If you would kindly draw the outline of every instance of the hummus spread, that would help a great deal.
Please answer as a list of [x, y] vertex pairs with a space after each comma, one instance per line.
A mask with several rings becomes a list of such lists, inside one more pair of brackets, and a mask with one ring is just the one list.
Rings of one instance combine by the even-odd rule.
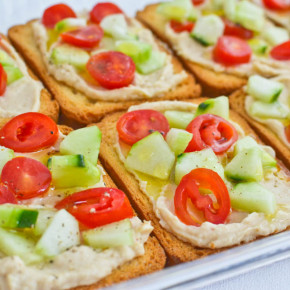
[[[261, 118], [254, 116], [250, 114], [250, 108], [253, 102], [255, 101], [253, 97], [248, 95], [245, 100], [245, 108], [249, 116], [255, 120], [265, 125], [278, 136], [281, 141], [290, 149], [290, 144], [287, 139], [285, 132], [285, 125], [282, 120], [270, 118]], [[286, 75], [283, 75], [273, 78], [273, 80], [280, 82], [284, 85], [283, 91], [281, 93], [278, 98], [278, 101], [283, 105], [288, 108], [290, 113], [290, 77]], [[290, 122], [290, 114], [289, 112], [288, 123]]]
[[[286, 175], [282, 171], [276, 170], [267, 173], [263, 181], [259, 183], [274, 194], [279, 208], [273, 216], [269, 216], [262, 213], [252, 212], [254, 213], [240, 212], [233, 210], [225, 224], [213, 224], [209, 222], [204, 222], [200, 227], [190, 226], [186, 225], [179, 220], [175, 214], [173, 198], [176, 189], [176, 185], [173, 180], [163, 181], [159, 182], [136, 171], [130, 171], [136, 178], [139, 182], [141, 190], [151, 199], [156, 216], [159, 218], [161, 224], [164, 228], [178, 237], [178, 238], [195, 246], [206, 248], [220, 248], [235, 245], [253, 240], [260, 236], [266, 236], [286, 229], [290, 224], [290, 200], [289, 189], [290, 183]], [[197, 105], [184, 102], [174, 102], [164, 101], [166, 102], [147, 103], [129, 108], [129, 111], [141, 109], [154, 109], [163, 112], [167, 110], [192, 111], [196, 111]], [[120, 145], [118, 136], [117, 135], [116, 150], [121, 160], [125, 162], [124, 152]], [[224, 180], [230, 192], [233, 186], [229, 180]], [[243, 129], [237, 127], [240, 137], [244, 136]], [[226, 156], [218, 156], [221, 161]], [[268, 153], [273, 154], [273, 150], [267, 150]], [[236, 126], [238, 124], [232, 123]]]
[[[85, 94], [88, 97], [93, 100], [112, 101], [119, 101], [151, 98], [164, 95], [170, 90], [175, 88], [178, 84], [182, 83], [187, 76], [185, 72], [175, 73], [171, 57], [167, 53], [165, 64], [162, 68], [148, 75], [143, 75], [136, 72], [134, 82], [127, 87], [124, 87], [119, 89], [109, 90], [99, 86], [88, 83], [76, 70], [74, 67], [68, 64], [56, 65], [49, 61], [49, 58], [53, 48], [60, 43], [58, 41], [47, 50], [47, 45], [48, 35], [45, 27], [41, 24], [40, 20], [33, 23], [33, 29], [36, 41], [39, 48], [48, 71], [52, 75], [59, 81], [61, 81]], [[129, 32], [138, 36], [140, 40], [151, 45], [153, 50], [160, 50], [157, 43], [154, 38], [153, 34], [149, 30], [144, 28], [139, 22], [133, 19], [130, 19], [129, 28], [128, 26]], [[94, 54], [97, 52], [94, 49]]]
[[8, 42], [1, 38], [1, 43], [5, 49], [13, 59], [15, 66], [19, 68], [23, 74], [23, 77], [18, 80], [7, 86], [6, 90], [3, 96], [0, 97], [0, 118], [8, 118], [13, 117], [20, 114], [28, 112], [35, 112], [39, 111], [40, 105], [40, 99], [41, 91], [43, 88], [42, 84], [38, 81], [32, 79], [27, 70], [26, 66], [15, 50]]

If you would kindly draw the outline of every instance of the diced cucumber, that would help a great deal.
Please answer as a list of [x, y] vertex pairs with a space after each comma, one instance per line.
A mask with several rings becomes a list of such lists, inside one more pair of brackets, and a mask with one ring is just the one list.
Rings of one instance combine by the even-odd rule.
[[62, 209], [56, 213], [51, 222], [39, 240], [36, 245], [36, 251], [37, 253], [46, 257], [51, 257], [55, 256], [68, 249], [72, 247], [80, 244], [80, 235], [78, 221], [70, 214], [66, 210]]
[[169, 123], [170, 127], [173, 128], [186, 129], [186, 128], [191, 121], [193, 120], [194, 116], [194, 114], [189, 112], [177, 111], [171, 110], [169, 111], [165, 111], [165, 113], [164, 114]]
[[152, 49], [151, 45], [147, 44], [147, 43], [136, 40], [131, 40], [127, 41], [125, 40], [121, 40], [116, 42], [116, 50], [121, 52], [131, 57], [135, 63], [141, 63], [148, 60], [150, 56]]
[[259, 55], [265, 55], [269, 46], [264, 40], [256, 38], [255, 38], [248, 40], [248, 43], [252, 50], [254, 54]]
[[184, 151], [187, 147], [193, 136], [193, 134], [181, 129], [180, 129], [173, 128], [169, 130], [166, 137], [166, 141], [171, 149], [175, 154], [176, 156], [184, 152]]
[[229, 102], [228, 97], [222, 96], [212, 99], [209, 99], [199, 104], [195, 116], [198, 116], [204, 114], [212, 114], [220, 116], [225, 119], [229, 119]]
[[262, 180], [263, 176], [262, 156], [261, 151], [259, 148], [254, 147], [249, 149], [245, 149], [240, 152], [226, 165], [225, 169], [225, 173], [228, 178], [237, 181], [258, 181]]
[[237, 4], [237, 0], [227, 0], [225, 1], [224, 2], [224, 11], [226, 18], [234, 22], [236, 21], [236, 12]]
[[55, 47], [52, 51], [50, 58], [50, 59], [53, 63], [57, 65], [68, 64], [73, 66], [78, 69], [82, 70], [85, 69], [87, 63], [90, 57], [88, 53], [84, 50], [79, 48], [68, 45], [62, 45]]
[[206, 46], [213, 45], [217, 42], [218, 38], [223, 35], [225, 25], [224, 24], [220, 17], [217, 16], [212, 14], [213, 15], [210, 15], [204, 16], [198, 19], [192, 32], [191, 31], [191, 36], [196, 40], [201, 43], [201, 44]]
[[0, 227], [15, 229], [20, 228], [33, 228], [36, 223], [36, 222], [38, 215], [38, 210], [24, 208], [18, 207], [20, 206], [4, 205], [0, 205]]
[[179, 184], [183, 176], [187, 174], [193, 170], [193, 169], [200, 168], [205, 168], [210, 169], [216, 172], [220, 175], [220, 177], [224, 179], [224, 171], [223, 167], [219, 161], [217, 157], [211, 148], [210, 148], [199, 151], [187, 153], [184, 153], [178, 156], [175, 168], [175, 184]]
[[259, 101], [254, 101], [250, 107], [250, 115], [252, 115], [256, 117], [265, 118], [285, 119], [289, 117], [289, 108], [277, 101], [271, 103], [267, 103]]
[[52, 220], [52, 219], [56, 213], [56, 210], [52, 209], [39, 209], [38, 212], [38, 216], [34, 229], [34, 235], [39, 236], [43, 234], [48, 226]]
[[247, 86], [247, 93], [251, 96], [258, 100], [269, 103], [277, 100], [277, 99], [281, 93], [284, 87], [282, 83], [265, 78], [258, 75], [254, 75], [249, 78]]
[[62, 20], [58, 22], [57, 22], [54, 28], [58, 33], [61, 33], [79, 28], [81, 27], [85, 27], [87, 22], [86, 19], [82, 18], [66, 18]]
[[152, 51], [148, 60], [141, 63], [136, 63], [136, 67], [138, 72], [145, 75], [152, 73], [157, 70], [164, 66], [166, 59], [166, 54], [162, 52], [156, 51]]
[[57, 188], [84, 187], [91, 186], [99, 182], [100, 178], [100, 173], [99, 169], [88, 161], [86, 159], [84, 156], [79, 154], [79, 155], [53, 156], [48, 161], [48, 167], [52, 174], [52, 184]]
[[149, 175], [162, 179], [168, 179], [175, 160], [175, 156], [161, 134], [157, 131], [144, 138], [134, 144], [131, 148], [125, 162], [125, 166], [130, 169], [136, 170]]
[[23, 77], [23, 74], [19, 68], [14, 66], [4, 66], [4, 69], [7, 75], [7, 84], [9, 85], [19, 79]]
[[91, 127], [80, 128], [82, 129], [75, 130], [69, 133], [61, 143], [60, 146], [60, 153], [64, 155], [68, 155], [81, 154], [89, 161], [94, 165], [96, 165], [98, 160], [99, 151], [101, 142], [102, 134], [97, 126], [89, 126]]
[[14, 151], [11, 149], [7, 148], [3, 146], [0, 146], [0, 175], [1, 173], [3, 168], [6, 163], [14, 157]]
[[134, 241], [134, 232], [131, 223], [129, 219], [126, 219], [121, 221], [113, 223], [100, 227], [91, 230], [85, 231], [82, 234], [85, 243], [94, 248], [109, 248], [121, 246], [129, 246], [133, 245]]
[[250, 30], [252, 30], [258, 32], [262, 31], [265, 22], [265, 18], [263, 9], [252, 3], [246, 0], [241, 1], [237, 2], [236, 11], [236, 21], [246, 28]]
[[244, 183], [238, 183], [230, 193], [231, 206], [235, 209], [250, 212], [261, 212], [267, 214], [273, 214], [276, 210], [276, 202], [275, 197], [273, 193], [269, 191], [258, 183], [254, 182], [248, 182]]
[[283, 28], [279, 27], [272, 26], [272, 27], [265, 29], [264, 33], [263, 31], [263, 36], [265, 40], [271, 44], [273, 46], [279, 45], [280, 44], [289, 40], [289, 34], [287, 30]]
[[12, 57], [8, 55], [8, 53], [3, 50], [0, 49], [0, 64], [3, 66], [15, 66], [15, 62]]
[[218, 11], [223, 9], [224, 1], [225, 0], [211, 0], [210, 2], [210, 6], [214, 9], [212, 10]]
[[[101, 40], [98, 47], [97, 48], [96, 52], [98, 53], [100, 48], [105, 50], [112, 51], [116, 50], [116, 43], [115, 39], [112, 39], [114, 38], [108, 36], [104, 36]], [[94, 51], [92, 51], [92, 54], [94, 54]]]

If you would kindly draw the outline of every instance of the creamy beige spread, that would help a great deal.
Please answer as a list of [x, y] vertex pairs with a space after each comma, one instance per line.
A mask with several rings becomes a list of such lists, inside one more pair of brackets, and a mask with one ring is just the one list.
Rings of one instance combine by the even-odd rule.
[[13, 59], [16, 67], [20, 69], [23, 74], [23, 77], [7, 86], [4, 95], [0, 97], [0, 118], [6, 118], [13, 117], [20, 114], [28, 112], [35, 112], [39, 111], [40, 105], [40, 99], [41, 91], [43, 87], [41, 83], [31, 78], [27, 70], [26, 66], [15, 50], [8, 42], [1, 38], [1, 43], [9, 53], [9, 54]]
[[[130, 171], [136, 178], [139, 182], [140, 188], [145, 194], [149, 196], [153, 204], [154, 212], [159, 219], [162, 226], [182, 240], [190, 243], [195, 246], [207, 248], [220, 248], [234, 245], [253, 240], [260, 236], [266, 236], [286, 229], [290, 224], [290, 196], [289, 191], [290, 183], [282, 171], [276, 170], [268, 173], [260, 184], [266, 188], [274, 194], [278, 205], [277, 212], [272, 216], [268, 216], [262, 213], [255, 212], [251, 213], [244, 212], [232, 211], [225, 224], [220, 224], [216, 225], [205, 221], [200, 227], [190, 226], [186, 225], [179, 220], [175, 214], [173, 200], [176, 187], [174, 181], [162, 181], [157, 184], [152, 183], [151, 178], [147, 179], [142, 179], [143, 175], [135, 171]], [[146, 103], [141, 105], [133, 106], [128, 110], [131, 111], [141, 109], [154, 109], [162, 112], [169, 110], [189, 111], [194, 112], [198, 105], [184, 102], [174, 102], [166, 101], [164, 102]], [[117, 137], [117, 141], [115, 147], [120, 159], [124, 162], [125, 158]], [[244, 136], [242, 128], [236, 124], [238, 131], [240, 137]], [[226, 180], [225, 182], [229, 191], [232, 189], [232, 184]], [[265, 146], [266, 151], [273, 156], [273, 150]], [[147, 190], [150, 186], [150, 192]], [[220, 160], [224, 157], [219, 157]]]
[[[56, 65], [49, 61], [49, 57], [54, 46], [53, 44], [48, 52], [46, 43], [48, 38], [46, 28], [38, 21], [33, 22], [33, 29], [36, 41], [41, 52], [46, 66], [50, 74], [51, 74], [59, 81], [61, 81], [85, 94], [88, 97], [93, 100], [116, 101], [152, 98], [158, 96], [165, 95], [169, 90], [173, 89], [187, 77], [185, 71], [175, 74], [171, 56], [166, 54], [166, 61], [164, 66], [158, 70], [148, 75], [143, 75], [136, 72], [133, 83], [126, 87], [118, 89], [110, 90], [90, 84], [78, 73], [74, 67], [68, 64]], [[158, 44], [154, 39], [152, 32], [142, 27], [140, 23], [134, 19], [130, 19], [129, 31], [137, 35], [140, 40], [152, 45], [152, 50], [159, 50]]]
[[[250, 108], [253, 103], [256, 100], [251, 96], [247, 95], [245, 99], [245, 108], [248, 114], [249, 115], [255, 120], [265, 125], [278, 136], [281, 141], [289, 148], [290, 148], [290, 144], [287, 139], [285, 132], [285, 124], [283, 124], [282, 120], [271, 118], [261, 118], [254, 116], [250, 113]], [[280, 95], [279, 94], [278, 100], [281, 104], [290, 109], [290, 77], [287, 75], [282, 75], [277, 77], [273, 78], [273, 80], [280, 82], [284, 85], [284, 87]], [[289, 114], [288, 121], [290, 117], [290, 115]]]

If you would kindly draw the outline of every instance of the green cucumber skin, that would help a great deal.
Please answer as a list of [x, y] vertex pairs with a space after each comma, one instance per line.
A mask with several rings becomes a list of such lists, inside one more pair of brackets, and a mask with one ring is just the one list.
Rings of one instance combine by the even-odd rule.
[[202, 45], [207, 47], [208, 46], [212, 45], [213, 44], [206, 41], [200, 37], [194, 34], [191, 34], [192, 37], [198, 42]]
[[38, 215], [38, 211], [32, 211], [26, 210], [22, 212], [19, 218], [17, 225], [18, 228], [29, 228], [35, 225], [35, 224], [37, 220]]

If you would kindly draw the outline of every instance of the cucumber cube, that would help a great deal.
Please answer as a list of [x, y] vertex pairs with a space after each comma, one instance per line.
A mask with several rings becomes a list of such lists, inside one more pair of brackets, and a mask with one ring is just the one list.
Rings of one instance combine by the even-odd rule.
[[266, 189], [258, 183], [254, 182], [248, 182], [244, 183], [238, 183], [230, 193], [231, 205], [234, 209], [249, 212], [261, 212], [267, 214], [274, 214], [276, 210], [276, 202], [274, 194]]
[[271, 103], [267, 103], [259, 101], [254, 101], [250, 107], [250, 115], [261, 118], [285, 119], [289, 117], [290, 112], [289, 108], [277, 101]]
[[76, 29], [81, 27], [85, 27], [86, 25], [86, 19], [82, 18], [66, 18], [62, 20], [58, 22], [57, 22], [54, 28], [56, 32], [61, 33]]
[[224, 171], [223, 167], [219, 161], [217, 157], [211, 148], [210, 148], [199, 151], [187, 153], [185, 153], [178, 156], [175, 168], [175, 184], [179, 184], [183, 176], [184, 176], [190, 172], [194, 169], [199, 168], [205, 168], [210, 169], [218, 173], [223, 180], [224, 178]]
[[23, 74], [19, 68], [14, 66], [4, 66], [4, 69], [7, 75], [7, 84], [9, 85], [14, 82], [23, 77]]
[[263, 102], [269, 103], [277, 100], [277, 99], [281, 93], [284, 87], [282, 83], [265, 78], [258, 75], [254, 75], [249, 78], [247, 88], [247, 93], [254, 98]]
[[3, 146], [0, 146], [0, 173], [1, 173], [3, 168], [6, 163], [14, 157], [14, 151], [11, 149], [7, 148]]
[[195, 116], [198, 116], [204, 114], [212, 114], [217, 115], [223, 118], [228, 120], [229, 118], [229, 102], [228, 98], [224, 96], [221, 96], [214, 99], [209, 99], [199, 104]]
[[236, 12], [237, 4], [237, 0], [227, 0], [225, 1], [224, 2], [224, 11], [226, 18], [234, 22], [236, 22]]
[[85, 243], [94, 248], [109, 248], [123, 246], [129, 246], [133, 245], [134, 241], [133, 231], [131, 223], [129, 219], [126, 219], [121, 221], [113, 223], [107, 225], [83, 232], [82, 235]]
[[134, 144], [131, 148], [129, 152], [125, 162], [125, 166], [129, 169], [138, 171], [164, 180], [169, 178], [170, 173], [174, 164], [175, 156], [161, 134], [157, 131], [144, 138]]
[[73, 131], [67, 135], [60, 145], [60, 153], [64, 155], [68, 155], [81, 154], [89, 161], [94, 165], [96, 165], [98, 160], [99, 151], [101, 142], [102, 133], [97, 126], [90, 126]]
[[166, 112], [164, 114], [169, 123], [170, 127], [173, 128], [186, 129], [186, 128], [190, 122], [194, 119], [194, 114], [189, 112], [177, 111], [172, 110], [168, 111], [164, 111]]
[[52, 220], [57, 211], [53, 209], [39, 209], [38, 212], [38, 216], [34, 229], [34, 235], [39, 236], [43, 234]]
[[15, 66], [15, 62], [12, 57], [8, 55], [8, 53], [3, 50], [0, 49], [0, 64], [3, 66]]
[[152, 73], [157, 70], [164, 66], [166, 59], [166, 54], [158, 51], [152, 51], [149, 57], [146, 61], [142, 62], [138, 63], [140, 62], [135, 63], [137, 70], [140, 74], [142, 74], [146, 75]]
[[175, 154], [176, 156], [184, 152], [184, 151], [187, 147], [193, 136], [193, 134], [181, 129], [179, 129], [173, 128], [169, 130], [166, 137], [166, 141], [168, 144], [170, 148]]
[[259, 55], [265, 55], [269, 46], [264, 40], [256, 38], [255, 38], [248, 40], [248, 43], [252, 50], [254, 54]]
[[268, 28], [263, 32], [263, 36], [265, 40], [271, 44], [273, 46], [279, 45], [280, 44], [289, 40], [289, 34], [287, 30], [283, 28], [273, 26], [273, 27]]

